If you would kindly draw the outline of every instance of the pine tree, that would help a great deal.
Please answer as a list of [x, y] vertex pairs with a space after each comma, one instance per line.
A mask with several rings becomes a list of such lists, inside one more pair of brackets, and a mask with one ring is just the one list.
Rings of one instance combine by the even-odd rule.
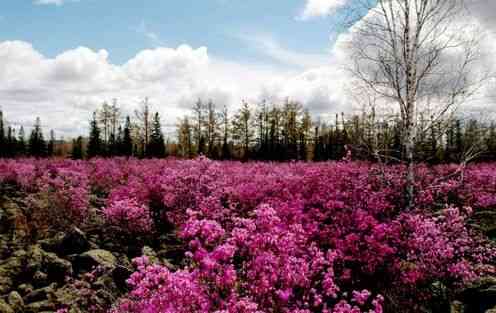
[[131, 121], [129, 116], [126, 116], [126, 121], [124, 126], [122, 142], [122, 155], [124, 156], [131, 157], [133, 154], [133, 143], [131, 135]]
[[73, 140], [72, 145], [71, 158], [75, 160], [79, 160], [83, 159], [84, 155], [83, 154], [83, 140], [82, 136], [78, 136], [77, 138]]
[[17, 155], [17, 142], [15, 134], [15, 130], [14, 128], [9, 126], [8, 128], [6, 142], [6, 152], [7, 152], [6, 156], [10, 158], [16, 157]]
[[25, 156], [27, 151], [26, 150], [25, 132], [23, 126], [21, 126], [19, 130], [18, 137], [17, 150], [17, 154], [20, 156]]
[[53, 130], [51, 130], [50, 133], [50, 137], [47, 148], [47, 153], [49, 157], [54, 156], [55, 148], [55, 135]]
[[3, 113], [0, 109], [0, 157], [5, 157], [6, 152], [5, 141], [6, 140], [5, 135], [5, 131], [3, 117]]
[[39, 117], [37, 117], [36, 120], [35, 124], [30, 136], [29, 141], [29, 154], [34, 157], [45, 157], [47, 154], [47, 146], [43, 136], [41, 125], [41, 121]]
[[114, 146], [114, 155], [121, 156], [123, 155], [123, 129], [121, 125], [119, 125], [118, 128]]
[[162, 132], [159, 113], [156, 112], [153, 118], [151, 131], [150, 138], [148, 145], [147, 152], [147, 156], [150, 157], [160, 158], [165, 157], [165, 146], [164, 137]]
[[95, 113], [94, 111], [92, 120], [90, 122], [90, 131], [88, 144], [87, 151], [87, 155], [88, 159], [98, 156], [102, 155], [102, 143], [100, 135], [100, 130], [98, 124], [96, 111]]
[[496, 158], [496, 126], [495, 122], [491, 122], [488, 133], [486, 141], [487, 153], [487, 158], [486, 156], [487, 161], [494, 161]]

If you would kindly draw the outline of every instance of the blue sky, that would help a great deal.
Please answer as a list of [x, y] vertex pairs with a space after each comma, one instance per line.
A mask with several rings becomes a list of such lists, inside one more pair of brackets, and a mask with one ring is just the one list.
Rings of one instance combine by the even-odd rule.
[[109, 58], [112, 63], [121, 64], [133, 57], [140, 50], [161, 45], [172, 47], [187, 44], [193, 47], [207, 46], [210, 54], [235, 61], [260, 62], [268, 62], [272, 61], [259, 49], [251, 45], [247, 37], [258, 36], [270, 37], [287, 49], [308, 53], [325, 53], [331, 47], [332, 21], [323, 17], [305, 21], [297, 18], [305, 7], [305, 1], [301, 0], [167, 0], [163, 1], [153, 0], [93, 0], [67, 1], [62, 5], [47, 4], [43, 5], [34, 5], [32, 0], [19, 0], [17, 1], [5, 1], [2, 5], [0, 28], [0, 40], [21, 40], [29, 42], [39, 51], [47, 57], [52, 57], [68, 49], [84, 46], [94, 50], [105, 49], [109, 52]]
[[313, 111], [338, 111], [340, 94], [336, 83], [340, 80], [331, 51], [337, 34], [333, 32], [333, 22], [340, 8], [352, 0], [78, 0], [17, 0], [2, 2], [0, 16], [0, 107], [11, 124], [29, 127], [38, 115], [59, 134], [71, 136], [85, 132], [92, 112], [100, 107], [103, 102], [118, 98], [123, 114], [131, 114], [144, 98], [150, 98], [154, 110], [160, 112], [166, 125], [174, 125], [179, 117], [187, 113], [196, 99], [213, 100], [219, 107], [228, 106], [234, 112], [244, 99], [255, 104], [263, 99], [278, 102], [290, 98], [303, 104]]
[[[335, 33], [342, 9], [357, 0], [89, 0], [3, 0], [0, 5], [0, 108], [11, 125], [29, 127], [38, 115], [48, 130], [53, 128], [57, 135], [73, 136], [86, 133], [92, 112], [100, 108], [102, 103], [117, 99], [123, 115], [132, 114], [145, 98], [149, 98], [153, 109], [161, 114], [163, 123], [173, 134], [178, 118], [188, 113], [197, 99], [211, 100], [219, 107], [227, 106], [233, 114], [244, 100], [253, 105], [265, 100], [275, 104], [290, 100], [299, 102], [314, 115], [325, 119], [341, 112], [353, 112], [353, 96], [350, 92], [350, 72], [342, 70], [351, 57], [346, 44], [355, 34], [344, 29], [342, 33]], [[496, 0], [480, 0], [481, 4], [472, 8], [479, 23], [490, 32], [491, 39], [496, 32]], [[485, 41], [485, 50], [492, 66], [496, 39]]]

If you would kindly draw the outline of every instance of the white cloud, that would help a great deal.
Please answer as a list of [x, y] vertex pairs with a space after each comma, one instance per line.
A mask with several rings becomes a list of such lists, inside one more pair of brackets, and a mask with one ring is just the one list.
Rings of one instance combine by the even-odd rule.
[[[351, 79], [349, 73], [343, 69], [343, 65], [351, 57], [346, 43], [354, 37], [349, 33], [340, 34], [336, 44], [329, 55], [302, 53], [285, 48], [269, 35], [244, 35], [243, 40], [276, 61], [278, 65], [254, 64], [231, 61], [210, 55], [206, 47], [194, 47], [183, 45], [176, 48], [161, 46], [141, 51], [122, 65], [111, 64], [107, 50], [96, 51], [84, 47], [68, 50], [52, 58], [44, 56], [28, 43], [20, 41], [0, 42], [0, 103], [8, 120], [29, 125], [39, 114], [47, 129], [54, 128], [58, 134], [73, 135], [86, 133], [91, 112], [103, 102], [117, 98], [125, 114], [131, 114], [143, 98], [149, 97], [154, 109], [160, 111], [166, 125], [173, 125], [179, 116], [186, 113], [197, 98], [212, 99], [218, 106], [229, 105], [232, 112], [244, 99], [253, 102], [262, 100], [283, 101], [288, 97], [301, 102], [313, 112], [319, 114], [328, 113], [332, 114], [350, 110], [350, 95], [347, 91]], [[493, 66], [496, 35], [490, 33], [485, 43], [485, 61], [489, 68]], [[489, 31], [496, 29], [495, 20], [487, 10], [480, 8], [475, 11], [480, 21]], [[482, 91], [486, 101], [496, 88], [491, 87]]]
[[282, 46], [269, 34], [250, 34], [242, 33], [235, 36], [256, 49], [261, 53], [265, 54], [277, 62], [288, 66], [306, 69], [306, 68], [317, 67], [330, 63], [330, 59], [331, 55], [328, 53], [304, 53], [293, 51]]
[[345, 6], [348, 2], [348, 0], [306, 0], [306, 4], [304, 9], [300, 16], [301, 19], [305, 20], [317, 17], [322, 17], [331, 15], [335, 13], [339, 9]]
[[117, 98], [125, 113], [131, 114], [143, 98], [149, 97], [154, 109], [159, 111], [164, 118], [164, 124], [173, 125], [179, 116], [186, 113], [198, 98], [211, 99], [219, 106], [228, 105], [233, 110], [238, 107], [243, 99], [254, 102], [267, 98], [281, 101], [288, 96], [311, 106], [320, 111], [332, 98], [331, 82], [324, 70], [317, 69], [302, 74], [302, 70], [263, 65], [238, 63], [210, 56], [206, 47], [193, 48], [187, 45], [182, 45], [176, 48], [163, 47], [141, 51], [122, 65], [111, 64], [107, 50], [94, 51], [85, 47], [68, 50], [52, 58], [45, 57], [28, 43], [20, 41], [0, 42], [0, 57], [3, 61], [0, 65], [0, 102], [9, 121], [16, 121], [29, 126], [38, 114], [46, 124], [47, 128], [54, 128], [58, 134], [74, 135], [86, 132], [91, 111], [95, 110], [102, 102]]
[[[53, 5], [60, 6], [69, 1], [67, 0], [34, 0], [34, 2], [33, 3], [37, 5]], [[71, 2], [78, 2], [81, 0], [68, 0]]]

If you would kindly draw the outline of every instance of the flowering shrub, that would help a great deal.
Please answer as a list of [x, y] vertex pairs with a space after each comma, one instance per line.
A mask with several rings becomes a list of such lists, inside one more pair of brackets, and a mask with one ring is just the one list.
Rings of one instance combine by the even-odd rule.
[[137, 270], [129, 281], [131, 292], [116, 304], [113, 312], [187, 312], [246, 313], [279, 312], [297, 313], [378, 312], [399, 310], [392, 303], [400, 306], [401, 312], [419, 312], [419, 303], [429, 299], [429, 287], [435, 282], [440, 282], [453, 292], [484, 274], [493, 274], [496, 252], [493, 245], [479, 233], [467, 225], [480, 211], [496, 208], [496, 164], [482, 164], [461, 168], [451, 165], [429, 167], [421, 165], [417, 166], [416, 209], [406, 212], [404, 198], [405, 168], [400, 165], [387, 167], [359, 162], [299, 163], [259, 163], [217, 162], [202, 158], [188, 161], [169, 160], [99, 159], [86, 162], [42, 160], [0, 160], [0, 184], [15, 184], [26, 193], [49, 193], [57, 203], [84, 221], [90, 211], [90, 203], [103, 206], [98, 208], [105, 222], [130, 235], [158, 235], [175, 230], [186, 246], [186, 253], [180, 269], [175, 272], [142, 258], [136, 260]]
[[151, 222], [149, 210], [145, 205], [139, 205], [135, 198], [119, 200], [113, 202], [105, 208], [103, 212], [109, 224], [119, 227], [120, 231], [129, 232], [135, 234], [145, 234], [151, 231]]

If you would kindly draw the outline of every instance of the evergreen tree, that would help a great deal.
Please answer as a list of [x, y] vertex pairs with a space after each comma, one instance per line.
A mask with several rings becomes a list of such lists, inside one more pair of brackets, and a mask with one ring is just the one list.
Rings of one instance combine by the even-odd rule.
[[5, 140], [6, 142], [5, 133], [5, 128], [3, 118], [3, 113], [0, 109], [0, 157], [5, 157], [6, 151]]
[[50, 133], [50, 137], [47, 148], [47, 155], [51, 157], [52, 156], [54, 156], [55, 148], [55, 135], [53, 130], [51, 130]]
[[25, 132], [23, 126], [21, 126], [19, 130], [18, 136], [17, 149], [17, 154], [21, 156], [25, 156], [27, 151], [26, 150]]
[[122, 152], [121, 152], [123, 156], [131, 157], [133, 154], [133, 143], [131, 135], [131, 121], [129, 116], [127, 116], [123, 132], [122, 143]]
[[87, 151], [87, 156], [89, 159], [98, 156], [102, 155], [102, 143], [100, 135], [100, 130], [98, 124], [96, 111], [95, 113], [94, 111], [92, 120], [90, 122], [90, 131], [88, 144]]
[[316, 126], [315, 128], [314, 141], [314, 146], [313, 161], [321, 161], [325, 160], [324, 155], [324, 141], [323, 136], [320, 135], [319, 130], [320, 126]]
[[15, 135], [15, 129], [9, 126], [8, 128], [6, 142], [6, 156], [10, 158], [16, 157], [17, 155], [17, 141]]
[[34, 157], [45, 157], [47, 154], [47, 146], [43, 136], [41, 125], [41, 121], [39, 117], [37, 117], [36, 120], [35, 124], [30, 136], [28, 145], [29, 147], [29, 154]]
[[153, 117], [150, 139], [148, 144], [148, 148], [146, 149], [148, 157], [153, 157], [158, 158], [165, 157], [166, 152], [165, 147], [164, 137], [162, 132], [159, 113], [157, 111]]
[[486, 140], [486, 149], [487, 147], [486, 160], [488, 161], [492, 161], [496, 160], [496, 126], [495, 122], [491, 122]]
[[118, 128], [114, 146], [113, 151], [114, 149], [114, 155], [121, 156], [123, 155], [123, 129], [121, 125], [119, 125]]
[[83, 159], [84, 155], [83, 154], [83, 140], [82, 136], [78, 136], [77, 138], [73, 140], [72, 145], [71, 158], [75, 160], [79, 160]]

